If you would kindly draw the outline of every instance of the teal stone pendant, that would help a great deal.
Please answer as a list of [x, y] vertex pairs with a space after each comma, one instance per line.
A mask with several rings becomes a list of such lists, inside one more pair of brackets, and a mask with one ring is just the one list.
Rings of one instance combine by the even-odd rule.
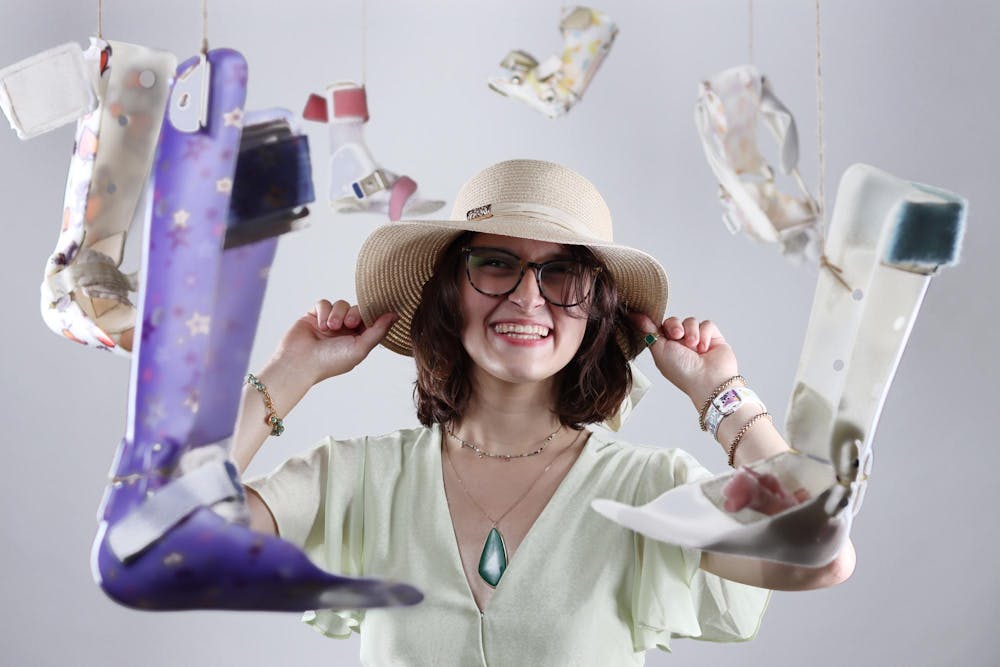
[[491, 530], [485, 542], [479, 563], [478, 571], [482, 579], [492, 587], [495, 588], [499, 582], [507, 566], [507, 557], [505, 545], [498, 529], [494, 526]]

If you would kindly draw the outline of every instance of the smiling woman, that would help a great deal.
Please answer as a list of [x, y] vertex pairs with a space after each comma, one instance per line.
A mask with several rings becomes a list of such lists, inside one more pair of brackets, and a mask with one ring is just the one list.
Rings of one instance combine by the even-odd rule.
[[[552, 376], [566, 366], [579, 349], [585, 332], [587, 308], [583, 301], [590, 288], [576, 287], [567, 303], [556, 303], [546, 291], [546, 283], [558, 288], [557, 297], [562, 298], [563, 289], [572, 289], [580, 280], [567, 279], [568, 267], [561, 272], [556, 268], [572, 262], [565, 259], [523, 262], [514, 251], [520, 252], [534, 258], [559, 257], [566, 253], [561, 245], [526, 239], [508, 239], [495, 235], [478, 235], [471, 240], [475, 243], [495, 245], [504, 244], [505, 248], [474, 247], [469, 249], [466, 275], [469, 279], [461, 282], [459, 312], [465, 321], [462, 328], [462, 344], [477, 368], [487, 369], [491, 375], [512, 382], [538, 380]], [[534, 270], [524, 279], [524, 268], [530, 266]], [[521, 348], [525, 354], [512, 357], [511, 353]], [[579, 275], [587, 271], [581, 264], [575, 271]], [[515, 362], [511, 368], [503, 366], [508, 360]], [[545, 308], [546, 302], [556, 307]], [[490, 288], [505, 288], [493, 292]]]
[[[284, 416], [315, 382], [351, 371], [378, 343], [415, 359], [418, 427], [371, 438], [326, 441], [267, 476], [247, 483], [254, 526], [300, 544], [320, 566], [341, 574], [403, 580], [422, 589], [425, 601], [411, 609], [310, 612], [306, 620], [331, 637], [361, 631], [362, 661], [367, 664], [460, 664], [465, 665], [642, 664], [647, 648], [667, 648], [674, 637], [736, 642], [754, 637], [771, 588], [801, 589], [832, 585], [848, 577], [854, 565], [851, 547], [827, 567], [812, 570], [707, 554], [654, 541], [609, 522], [589, 508], [596, 497], [639, 505], [678, 485], [709, 477], [709, 472], [684, 451], [635, 446], [586, 428], [616, 418], [635, 381], [628, 362], [648, 346], [661, 373], [699, 408], [706, 398], [741, 381], [734, 353], [712, 321], [664, 317], [667, 294], [666, 274], [655, 258], [612, 241], [610, 212], [592, 183], [563, 166], [518, 159], [492, 166], [471, 179], [460, 191], [450, 221], [405, 221], [376, 228], [360, 251], [357, 266], [358, 305], [322, 300], [292, 327], [259, 377], [268, 387], [278, 414]], [[714, 431], [721, 442], [738, 441], [731, 454], [738, 465], [788, 449], [785, 443], [749, 400]], [[243, 470], [266, 437], [262, 401], [248, 389], [235, 437], [234, 456]]]
[[[473, 393], [476, 369], [490, 369], [490, 374], [514, 382], [520, 373], [521, 378], [559, 376], [560, 391], [556, 398], [561, 423], [577, 427], [609, 418], [628, 393], [632, 375], [619, 341], [634, 341], [639, 337], [619, 298], [611, 274], [603, 268], [601, 260], [585, 246], [560, 244], [465, 231], [441, 252], [431, 278], [425, 283], [411, 328], [417, 371], [417, 417], [423, 424], [450, 423], [463, 413]], [[542, 308], [541, 300], [556, 305], [547, 295], [544, 284], [549, 283], [551, 292], [562, 296], [568, 287], [574, 289], [565, 306]], [[514, 250], [529, 251], [546, 260], [531, 270]], [[562, 277], [555, 281], [550, 277], [553, 270], [574, 274], [572, 281]], [[481, 269], [487, 261], [492, 265], [488, 274]]]

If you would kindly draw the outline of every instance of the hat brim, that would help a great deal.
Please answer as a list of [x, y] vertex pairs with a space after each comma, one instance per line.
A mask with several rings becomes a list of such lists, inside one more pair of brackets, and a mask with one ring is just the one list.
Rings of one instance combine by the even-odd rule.
[[[588, 247], [604, 262], [615, 281], [621, 298], [629, 310], [645, 313], [656, 323], [662, 322], [667, 305], [668, 281], [662, 265], [653, 257], [639, 250], [580, 235], [575, 231], [561, 229], [553, 225], [539, 225], [537, 221], [515, 216], [496, 216], [483, 220], [413, 220], [386, 224], [374, 230], [359, 251], [356, 269], [356, 290], [360, 313], [367, 327], [387, 311], [399, 315], [381, 344], [394, 352], [409, 356], [413, 355], [410, 332], [412, 317], [420, 301], [423, 286], [432, 275], [437, 258], [444, 248], [463, 232], [470, 231]], [[622, 345], [630, 359], [637, 352]]]

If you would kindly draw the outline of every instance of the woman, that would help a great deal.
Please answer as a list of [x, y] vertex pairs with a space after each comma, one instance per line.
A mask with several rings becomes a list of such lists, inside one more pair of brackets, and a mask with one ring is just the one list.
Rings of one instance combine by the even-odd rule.
[[[308, 614], [306, 619], [332, 637], [362, 627], [362, 660], [367, 664], [643, 664], [644, 651], [681, 635], [722, 642], [753, 637], [771, 589], [797, 590], [833, 585], [849, 577], [855, 557], [850, 546], [829, 566], [815, 570], [685, 549], [648, 540], [599, 516], [588, 506], [597, 497], [641, 505], [677, 485], [710, 475], [683, 451], [632, 446], [583, 426], [616, 421], [633, 385], [628, 361], [648, 345], [660, 372], [691, 399], [697, 410], [725, 384], [738, 384], [736, 357], [713, 322], [664, 317], [667, 286], [662, 266], [647, 254], [612, 243], [610, 214], [598, 191], [580, 175], [552, 163], [520, 160], [496, 164], [471, 179], [459, 192], [451, 221], [417, 221], [386, 225], [373, 232], [359, 254], [357, 277], [359, 304], [323, 301], [293, 326], [258, 377], [273, 398], [273, 413], [285, 416], [315, 382], [350, 371], [379, 343], [417, 359], [416, 409], [423, 427], [377, 437], [325, 442], [248, 487], [254, 527], [301, 544], [322, 567], [351, 576], [374, 576], [407, 581], [424, 591], [425, 601], [413, 608]], [[750, 401], [720, 422], [716, 435], [738, 465], [788, 449], [772, 425]], [[265, 403], [250, 389], [246, 390], [233, 456], [243, 470], [268, 434]], [[764, 482], [741, 502], [762, 509], [780, 499], [781, 491]]]

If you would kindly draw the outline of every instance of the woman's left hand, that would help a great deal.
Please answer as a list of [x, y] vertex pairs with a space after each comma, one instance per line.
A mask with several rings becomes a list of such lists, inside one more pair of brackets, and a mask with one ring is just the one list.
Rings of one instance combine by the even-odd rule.
[[629, 313], [634, 324], [643, 334], [654, 333], [660, 337], [649, 347], [656, 366], [663, 376], [684, 392], [698, 408], [711, 391], [722, 382], [738, 373], [738, 364], [733, 350], [726, 342], [718, 327], [711, 320], [699, 320], [691, 316], [682, 320], [677, 317], [670, 317], [657, 326], [649, 317], [641, 313]]

